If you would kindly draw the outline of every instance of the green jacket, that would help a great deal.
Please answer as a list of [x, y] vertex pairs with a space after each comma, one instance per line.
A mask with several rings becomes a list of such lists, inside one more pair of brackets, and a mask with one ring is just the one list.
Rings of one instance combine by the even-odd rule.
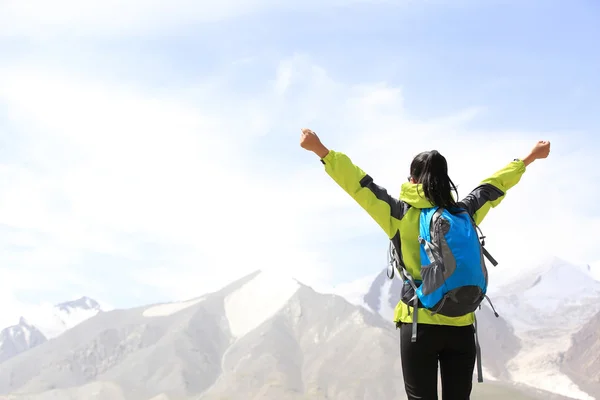
[[[352, 162], [345, 154], [331, 150], [321, 161], [325, 166], [325, 171], [343, 189], [373, 218], [389, 237], [397, 251], [401, 255], [407, 270], [415, 280], [420, 280], [420, 249], [418, 239], [420, 209], [431, 207], [431, 203], [422, 196], [423, 192], [421, 185], [407, 182], [402, 185], [399, 200], [393, 197], [383, 188], [375, 184], [372, 178]], [[514, 160], [484, 181], [458, 204], [464, 208], [473, 216], [476, 223], [480, 224], [491, 208], [497, 206], [504, 198], [507, 191], [519, 182], [526, 169], [523, 160]], [[418, 323], [460, 326], [471, 325], [474, 321], [474, 314], [457, 317], [448, 317], [436, 314], [432, 316], [429, 311], [419, 308]], [[400, 300], [395, 308], [394, 322], [411, 323], [413, 309]]]

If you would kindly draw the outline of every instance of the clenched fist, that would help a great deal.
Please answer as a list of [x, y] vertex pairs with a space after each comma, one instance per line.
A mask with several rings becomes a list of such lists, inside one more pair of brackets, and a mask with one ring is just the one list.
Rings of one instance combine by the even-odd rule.
[[531, 153], [536, 159], [542, 159], [547, 158], [550, 152], [550, 142], [548, 141], [538, 141], [532, 150]]
[[300, 146], [305, 149], [314, 153], [321, 158], [323, 158], [330, 152], [322, 143], [317, 135], [311, 130], [303, 127], [300, 141]]
[[530, 152], [528, 156], [522, 159], [526, 166], [530, 165], [534, 161], [539, 159], [543, 159], [547, 158], [550, 152], [550, 141], [538, 141]]

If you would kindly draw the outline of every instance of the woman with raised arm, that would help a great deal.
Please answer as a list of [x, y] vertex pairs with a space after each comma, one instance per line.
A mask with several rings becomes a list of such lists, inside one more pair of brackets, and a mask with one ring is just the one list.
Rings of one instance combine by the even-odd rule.
[[[480, 224], [491, 208], [495, 207], [502, 202], [508, 190], [517, 184], [529, 165], [536, 160], [546, 158], [550, 151], [550, 142], [538, 141], [526, 157], [514, 160], [485, 180], [461, 201], [457, 202], [451, 193], [457, 189], [448, 175], [448, 166], [445, 158], [435, 150], [420, 153], [411, 161], [409, 181], [402, 185], [399, 199], [393, 197], [382, 187], [377, 185], [371, 177], [351, 161], [345, 154], [328, 149], [311, 129], [302, 129], [300, 144], [303, 148], [316, 154], [324, 165], [326, 173], [365, 210], [387, 234], [404, 265], [405, 269], [416, 282], [421, 282], [421, 251], [419, 236], [421, 210], [434, 207], [455, 208], [466, 210], [476, 225]], [[400, 329], [402, 366], [406, 393], [409, 400], [437, 400], [437, 385], [438, 361], [440, 366], [443, 400], [469, 400], [471, 391], [476, 355], [474, 312], [452, 318], [417, 306], [417, 318], [419, 327], [414, 336], [412, 327], [414, 311], [413, 303], [405, 299], [398, 302], [394, 315], [394, 321]]]

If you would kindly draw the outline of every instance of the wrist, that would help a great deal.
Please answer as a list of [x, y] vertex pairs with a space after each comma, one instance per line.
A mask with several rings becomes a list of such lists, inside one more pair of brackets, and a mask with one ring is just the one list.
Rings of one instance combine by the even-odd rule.
[[320, 159], [322, 159], [326, 157], [328, 155], [329, 151], [325, 146], [321, 144], [320, 146], [313, 151]]
[[530, 164], [536, 160], [536, 155], [535, 157], [534, 153], [530, 153], [529, 155], [522, 159], [526, 167], [530, 165]]

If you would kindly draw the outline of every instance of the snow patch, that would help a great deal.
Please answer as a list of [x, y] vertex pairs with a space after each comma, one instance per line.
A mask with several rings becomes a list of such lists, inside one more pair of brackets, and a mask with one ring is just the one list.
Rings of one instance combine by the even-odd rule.
[[484, 366], [482, 366], [482, 370], [484, 379], [490, 381], [498, 381], [498, 379]]
[[544, 327], [554, 331], [559, 327], [577, 330], [594, 315], [600, 310], [600, 282], [596, 281], [586, 269], [573, 265], [558, 259], [552, 259], [547, 265], [541, 264], [524, 271], [522, 275], [500, 289], [495, 291], [491, 296], [499, 313], [512, 324], [517, 331], [524, 332]]
[[562, 265], [558, 264], [553, 266], [548, 270], [538, 276], [534, 282], [524, 294], [524, 299], [530, 304], [536, 308], [541, 309], [547, 312], [554, 312], [564, 305], [564, 302], [575, 301], [586, 298], [596, 298], [600, 296], [600, 283], [596, 281], [588, 274], [576, 267], [567, 265]]
[[588, 266], [590, 267], [589, 272], [590, 274], [595, 280], [600, 281], [600, 261], [598, 261], [593, 263], [592, 263]]
[[157, 305], [144, 310], [143, 315], [145, 317], [164, 317], [169, 316], [188, 308], [198, 303], [204, 299], [203, 298], [196, 299], [182, 302], [168, 303]]
[[94, 302], [89, 298], [86, 297], [85, 299], [85, 303], [88, 308], [94, 308], [95, 306]]
[[274, 272], [261, 272], [253, 279], [234, 292], [227, 296], [224, 301], [226, 316], [229, 322], [230, 330], [234, 337], [239, 338], [245, 335], [256, 328], [282, 308], [297, 291], [301, 285], [295, 280], [291, 278], [282, 276]]
[[379, 312], [382, 317], [388, 321], [392, 321], [394, 316], [394, 309], [390, 306], [391, 290], [393, 280], [387, 279], [383, 285], [382, 284], [379, 300]]
[[29, 326], [22, 326], [23, 334], [24, 332], [25, 343], [28, 345], [32, 344], [31, 343], [31, 334], [32, 334], [31, 330]]
[[40, 325], [40, 329], [48, 339], [55, 337], [96, 315], [100, 311], [98, 310], [70, 309], [68, 312], [54, 309], [45, 324]]
[[572, 381], [560, 371], [563, 354], [571, 345], [571, 332], [558, 330], [541, 329], [537, 331], [532, 331], [518, 335], [522, 341], [522, 350], [508, 365], [513, 381], [568, 397], [583, 400], [593, 400], [595, 399], [584, 392]]

